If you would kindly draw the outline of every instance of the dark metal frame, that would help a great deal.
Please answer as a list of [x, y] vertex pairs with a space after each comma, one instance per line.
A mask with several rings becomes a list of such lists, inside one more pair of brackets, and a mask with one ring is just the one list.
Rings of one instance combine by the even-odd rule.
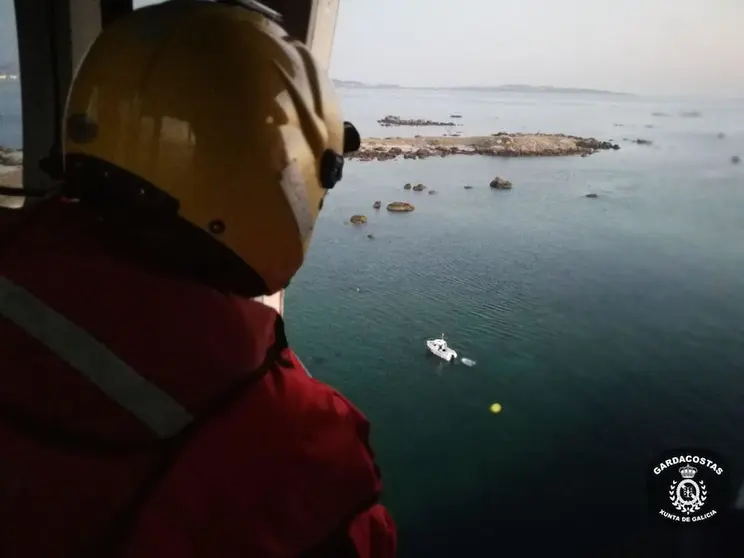
[[15, 0], [21, 86], [24, 161], [32, 163], [24, 165], [24, 184], [35, 187], [48, 186], [51, 179], [35, 164], [51, 152], [59, 135], [66, 93], [72, 73], [69, 16], [69, 3], [65, 1], [43, 0]]

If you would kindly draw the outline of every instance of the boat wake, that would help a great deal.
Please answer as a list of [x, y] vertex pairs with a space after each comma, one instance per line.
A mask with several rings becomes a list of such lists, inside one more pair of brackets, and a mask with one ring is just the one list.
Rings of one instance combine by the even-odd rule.
[[460, 360], [461, 363], [466, 365], [467, 366], [471, 367], [476, 365], [476, 361], [475, 361], [471, 359], [462, 357]]

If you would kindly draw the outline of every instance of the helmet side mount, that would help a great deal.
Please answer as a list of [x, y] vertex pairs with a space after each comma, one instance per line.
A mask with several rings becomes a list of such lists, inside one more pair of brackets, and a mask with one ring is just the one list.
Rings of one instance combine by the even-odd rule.
[[344, 155], [351, 153], [358, 150], [361, 143], [360, 136], [354, 125], [349, 122], [344, 122], [344, 135], [343, 154], [339, 154], [332, 150], [326, 149], [323, 153], [320, 160], [320, 182], [325, 189], [332, 189], [343, 177]]

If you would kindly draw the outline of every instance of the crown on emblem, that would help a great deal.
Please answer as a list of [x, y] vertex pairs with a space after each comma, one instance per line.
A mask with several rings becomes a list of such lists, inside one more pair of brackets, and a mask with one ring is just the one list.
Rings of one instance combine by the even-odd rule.
[[695, 476], [697, 472], [697, 468], [690, 465], [684, 465], [678, 470], [683, 479], [691, 479]]

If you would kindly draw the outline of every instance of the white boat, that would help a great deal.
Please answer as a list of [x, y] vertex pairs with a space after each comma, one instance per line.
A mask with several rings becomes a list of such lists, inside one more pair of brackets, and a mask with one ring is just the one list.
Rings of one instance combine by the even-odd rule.
[[435, 339], [428, 339], [426, 342], [428, 348], [430, 352], [448, 362], [451, 362], [457, 358], [457, 352], [451, 349], [448, 345], [444, 338], [444, 334], [442, 334], [441, 338]]

